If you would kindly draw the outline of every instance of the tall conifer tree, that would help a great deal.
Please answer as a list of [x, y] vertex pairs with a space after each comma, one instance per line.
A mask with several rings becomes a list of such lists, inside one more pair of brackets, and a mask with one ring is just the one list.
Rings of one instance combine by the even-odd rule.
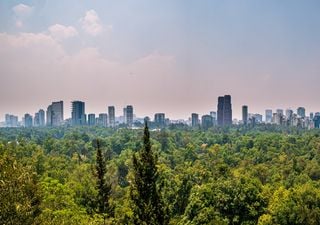
[[100, 141], [96, 139], [96, 147], [97, 151], [96, 158], [96, 170], [97, 182], [96, 186], [98, 190], [97, 202], [98, 210], [99, 213], [104, 215], [104, 218], [109, 217], [111, 213], [111, 209], [109, 204], [109, 200], [111, 192], [111, 184], [108, 183], [105, 176], [106, 174], [106, 164], [105, 159], [102, 153]]
[[160, 189], [158, 184], [158, 174], [156, 165], [157, 163], [157, 158], [154, 154], [151, 147], [150, 138], [150, 134], [148, 128], [147, 123], [145, 123], [144, 134], [143, 140], [144, 144], [143, 148], [139, 152], [138, 158], [136, 155], [133, 155], [133, 167], [134, 177], [133, 181], [131, 185], [131, 195], [133, 214], [134, 212], [133, 219], [134, 224], [139, 225], [162, 225], [167, 224], [167, 217], [166, 212], [160, 193]]

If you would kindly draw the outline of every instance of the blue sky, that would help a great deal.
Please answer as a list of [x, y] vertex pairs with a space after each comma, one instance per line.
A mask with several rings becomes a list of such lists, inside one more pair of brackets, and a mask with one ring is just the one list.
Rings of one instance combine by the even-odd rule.
[[299, 106], [305, 106], [308, 111], [320, 111], [320, 106], [317, 96], [320, 79], [320, 2], [315, 0], [300, 1], [296, 0], [271, 0], [267, 1], [247, 0], [230, 1], [206, 0], [201, 1], [177, 0], [152, 1], [148, 0], [78, 1], [39, 1], [0, 1], [0, 56], [0, 77], [1, 81], [0, 100], [0, 121], [6, 112], [21, 115], [26, 112], [33, 113], [40, 108], [46, 108], [49, 103], [61, 99], [65, 101], [66, 117], [70, 117], [69, 106], [71, 100], [79, 99], [87, 102], [87, 111], [97, 113], [106, 111], [107, 105], [115, 105], [119, 115], [124, 105], [133, 104], [137, 115], [151, 115], [156, 112], [164, 112], [171, 118], [187, 118], [193, 111], [203, 114], [216, 110], [217, 99], [219, 95], [229, 94], [233, 96], [234, 117], [240, 117], [241, 105], [248, 104], [250, 112], [261, 113], [267, 108], [290, 108], [295, 109]]

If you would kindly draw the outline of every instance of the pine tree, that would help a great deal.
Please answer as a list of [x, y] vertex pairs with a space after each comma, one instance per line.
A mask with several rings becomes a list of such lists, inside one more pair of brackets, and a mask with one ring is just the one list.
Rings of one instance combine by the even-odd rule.
[[144, 144], [143, 149], [139, 151], [139, 156], [133, 155], [133, 167], [134, 177], [133, 181], [131, 185], [131, 192], [130, 194], [132, 202], [133, 216], [133, 220], [134, 224], [139, 225], [162, 225], [167, 224], [167, 217], [166, 212], [160, 193], [160, 189], [158, 184], [158, 174], [156, 165], [157, 163], [157, 158], [154, 154], [151, 147], [150, 138], [150, 134], [148, 128], [147, 123], [145, 123], [144, 134], [143, 140]]
[[97, 182], [96, 186], [98, 190], [97, 203], [98, 209], [98, 213], [103, 214], [104, 218], [109, 217], [111, 213], [111, 209], [109, 204], [109, 200], [111, 192], [111, 184], [108, 183], [105, 176], [106, 174], [106, 163], [103, 155], [102, 154], [100, 141], [96, 139], [96, 147], [97, 151], [96, 156], [96, 170]]

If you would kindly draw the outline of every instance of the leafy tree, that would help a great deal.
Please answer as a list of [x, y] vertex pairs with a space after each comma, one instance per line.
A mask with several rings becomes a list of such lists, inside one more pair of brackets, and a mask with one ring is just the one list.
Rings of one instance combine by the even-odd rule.
[[143, 148], [139, 152], [139, 156], [133, 155], [133, 172], [134, 177], [131, 186], [130, 196], [132, 201], [133, 223], [137, 225], [160, 225], [167, 224], [166, 212], [160, 192], [160, 188], [158, 184], [157, 158], [154, 154], [151, 147], [150, 139], [150, 135], [147, 124], [145, 124], [143, 141], [144, 145]]

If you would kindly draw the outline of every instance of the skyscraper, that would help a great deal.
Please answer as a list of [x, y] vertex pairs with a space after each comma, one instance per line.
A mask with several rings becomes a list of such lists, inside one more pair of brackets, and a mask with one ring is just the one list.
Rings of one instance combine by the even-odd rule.
[[267, 109], [266, 111], [265, 109], [265, 122], [268, 123], [272, 123], [272, 121], [273, 113], [271, 109]]
[[96, 121], [95, 114], [89, 114], [88, 117], [88, 125], [91, 126], [95, 126], [96, 125]]
[[297, 115], [302, 118], [305, 118], [306, 116], [306, 111], [304, 107], [299, 107], [297, 110]]
[[110, 106], [108, 107], [109, 123], [109, 127], [115, 127], [115, 108], [114, 106]]
[[154, 121], [156, 126], [161, 127], [165, 127], [165, 113], [156, 113], [154, 117]]
[[64, 121], [63, 110], [63, 101], [58, 101], [60, 102], [52, 102], [52, 104], [48, 106], [47, 111], [47, 125], [50, 126], [58, 126], [62, 125]]
[[39, 117], [39, 126], [41, 126], [41, 127], [45, 126], [45, 111], [42, 109], [40, 109], [38, 113]]
[[218, 124], [219, 126], [223, 126], [223, 123], [224, 119], [223, 120], [224, 111], [223, 113], [224, 107], [224, 97], [220, 97], [222, 96], [218, 97], [218, 101], [217, 116]]
[[213, 123], [212, 118], [210, 115], [203, 115], [201, 119], [201, 124], [202, 128], [206, 130], [212, 127], [213, 127]]
[[231, 97], [230, 95], [226, 95], [223, 97], [218, 97], [218, 125], [221, 126], [227, 126], [232, 125], [232, 110]]
[[242, 105], [242, 116], [243, 124], [246, 125], [247, 125], [248, 121], [248, 106], [244, 105], [243, 107]]
[[10, 114], [6, 114], [5, 117], [5, 126], [8, 127], [17, 127], [18, 125], [18, 116], [15, 116]]
[[52, 126], [58, 126], [62, 125], [64, 121], [63, 110], [63, 101], [58, 101], [60, 102], [52, 102], [52, 116], [51, 123], [52, 121]]
[[196, 113], [192, 113], [191, 115], [192, 123], [192, 127], [198, 127], [199, 125], [199, 115]]
[[81, 125], [85, 125], [86, 123], [85, 107], [85, 103], [81, 101], [73, 101], [72, 104], [72, 125], [77, 126]]
[[217, 125], [217, 113], [215, 111], [211, 111], [210, 113], [210, 117], [211, 116], [213, 121], [213, 125]]
[[34, 121], [34, 126], [41, 127], [45, 125], [45, 115], [44, 110], [40, 109], [36, 114], [35, 112]]
[[126, 108], [126, 123], [128, 127], [132, 127], [133, 123], [133, 107], [132, 105], [128, 105]]
[[108, 117], [107, 113], [100, 113], [99, 115], [98, 122], [99, 120], [98, 125], [103, 127], [107, 127], [108, 123], [107, 121]]
[[31, 115], [27, 113], [27, 114], [24, 115], [24, 126], [28, 128], [33, 126], [33, 119]]

